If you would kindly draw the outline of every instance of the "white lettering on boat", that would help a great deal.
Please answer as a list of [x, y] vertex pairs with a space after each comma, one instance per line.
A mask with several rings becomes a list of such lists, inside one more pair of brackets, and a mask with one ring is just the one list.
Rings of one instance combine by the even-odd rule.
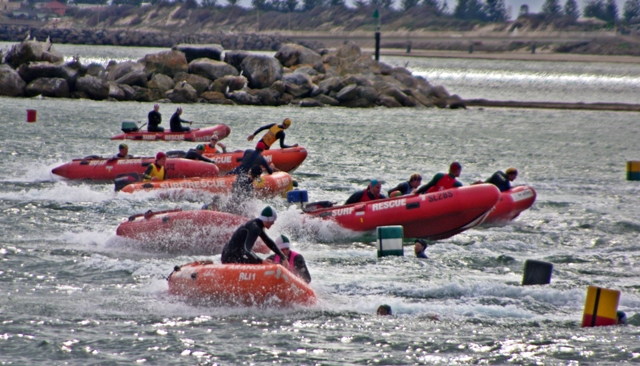
[[[156, 140], [156, 135], [154, 134], [150, 135], [146, 134], [142, 136], [143, 138], [143, 140], [147, 140], [152, 141]], [[132, 138], [133, 140], [133, 137]]]
[[239, 275], [239, 281], [252, 281], [256, 279], [256, 274], [254, 273], [245, 273], [241, 272]]
[[106, 161], [104, 160], [90, 160], [89, 163], [89, 165], [94, 166], [102, 165], [106, 164]]
[[387, 209], [391, 208], [404, 206], [406, 203], [406, 199], [399, 199], [401, 200], [384, 201], [386, 202], [374, 203], [372, 206], [372, 211], [384, 210]]
[[353, 213], [354, 207], [349, 207], [347, 208], [342, 208], [332, 211], [333, 212], [333, 216], [338, 216], [349, 215]]
[[232, 163], [232, 156], [224, 156], [222, 157], [214, 157], [213, 159], [216, 164], [227, 163]]
[[265, 160], [269, 163], [273, 162], [272, 161], [272, 155], [267, 155], [263, 157], [265, 158]]
[[531, 197], [533, 197], [533, 192], [531, 189], [527, 189], [522, 191], [511, 194], [513, 201], [516, 202], [527, 199]]
[[222, 188], [227, 187], [227, 181], [218, 179], [214, 179], [210, 180], [204, 180], [188, 181], [166, 182], [160, 184], [160, 188], [182, 188], [201, 189]]
[[165, 135], [164, 138], [165, 141], [180, 141], [184, 140], [184, 135], [182, 134], [179, 134], [175, 135]]
[[142, 163], [142, 159], [118, 159], [117, 164], [120, 165], [127, 165], [136, 164], [140, 164]]

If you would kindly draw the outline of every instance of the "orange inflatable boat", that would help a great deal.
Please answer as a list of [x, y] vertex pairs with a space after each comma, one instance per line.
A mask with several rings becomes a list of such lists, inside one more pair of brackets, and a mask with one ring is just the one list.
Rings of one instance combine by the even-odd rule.
[[[142, 175], [150, 164], [155, 161], [155, 157], [150, 157], [123, 159], [108, 159], [95, 156], [90, 156], [82, 159], [75, 159], [53, 169], [52, 173], [65, 178], [75, 180], [83, 179], [101, 181], [114, 180], [118, 175], [136, 173]], [[165, 167], [167, 178], [205, 177], [210, 176], [216, 176], [220, 173], [218, 167], [214, 164], [201, 161], [177, 158], [168, 158]]]
[[215, 126], [197, 129], [193, 129], [188, 132], [170, 132], [167, 128], [167, 132], [151, 132], [140, 130], [135, 128], [130, 131], [112, 137], [111, 140], [122, 140], [155, 141], [163, 140], [166, 141], [183, 141], [204, 142], [208, 141], [215, 132], [221, 140], [230, 134], [230, 127], [224, 124], [220, 124]]
[[315, 304], [317, 300], [315, 293], [311, 287], [301, 279], [280, 265], [274, 264], [247, 265], [235, 264], [214, 264], [210, 261], [199, 261], [180, 266], [176, 266], [168, 278], [169, 292], [174, 295], [213, 302], [217, 305], [225, 305], [271, 307], [288, 307], [296, 305], [310, 306]]
[[404, 237], [409, 238], [425, 238], [434, 240], [447, 238], [480, 224], [492, 208], [498, 201], [500, 194], [499, 190], [492, 184], [481, 184], [420, 195], [409, 195], [385, 199], [334, 207], [313, 209], [314, 203], [308, 204], [305, 211], [312, 216], [333, 220], [343, 227], [356, 231], [373, 231], [379, 226], [402, 225]]
[[498, 202], [483, 221], [482, 226], [488, 226], [504, 224], [514, 219], [523, 211], [530, 208], [536, 200], [537, 195], [535, 190], [529, 186], [517, 186], [501, 193], [500, 198]]
[[[193, 210], [183, 211], [179, 209], [165, 211], [149, 212], [132, 216], [118, 226], [116, 232], [118, 236], [134, 239], [140, 248], [166, 252], [199, 255], [211, 255], [220, 254], [224, 246], [238, 227], [251, 219], [229, 213], [207, 210]], [[271, 252], [259, 237], [254, 247], [254, 251], [267, 254]]]
[[[303, 147], [292, 147], [292, 148], [264, 150], [262, 154], [267, 162], [274, 165], [279, 171], [292, 172], [301, 165], [307, 156], [307, 150]], [[237, 151], [232, 153], [212, 154], [204, 154], [204, 156], [214, 161], [220, 170], [221, 173], [225, 173], [240, 165], [244, 152], [245, 151]]]

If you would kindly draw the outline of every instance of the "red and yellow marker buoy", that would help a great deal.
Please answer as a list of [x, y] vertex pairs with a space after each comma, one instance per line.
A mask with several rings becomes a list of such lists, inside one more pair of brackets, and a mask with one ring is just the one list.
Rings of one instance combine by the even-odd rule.
[[582, 327], [588, 327], [614, 325], [617, 324], [617, 309], [620, 295], [620, 291], [602, 288], [594, 286], [589, 286], [586, 297], [582, 323]]

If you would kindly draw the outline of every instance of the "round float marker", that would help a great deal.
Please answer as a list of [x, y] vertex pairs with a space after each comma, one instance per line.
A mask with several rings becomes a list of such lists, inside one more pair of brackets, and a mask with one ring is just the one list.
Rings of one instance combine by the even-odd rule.
[[26, 121], [30, 123], [36, 122], [37, 118], [37, 111], [33, 109], [27, 109], [27, 116]]

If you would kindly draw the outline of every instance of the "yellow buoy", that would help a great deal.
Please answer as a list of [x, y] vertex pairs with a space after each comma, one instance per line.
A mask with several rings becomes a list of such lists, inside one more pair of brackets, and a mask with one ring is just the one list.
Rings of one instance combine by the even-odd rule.
[[627, 167], [627, 180], [636, 181], [640, 180], [640, 161], [627, 161], [626, 165]]
[[582, 327], [587, 327], [613, 325], [617, 324], [617, 309], [620, 295], [620, 291], [602, 288], [594, 286], [589, 286], [587, 292], [583, 316]]

